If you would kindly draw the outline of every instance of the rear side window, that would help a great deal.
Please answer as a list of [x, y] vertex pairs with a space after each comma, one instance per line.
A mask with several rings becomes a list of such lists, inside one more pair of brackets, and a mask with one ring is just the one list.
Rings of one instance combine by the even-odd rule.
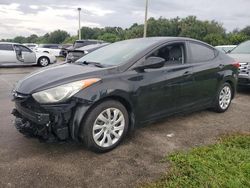
[[192, 63], [201, 62], [205, 62], [211, 60], [215, 58], [215, 51], [211, 48], [204, 45], [192, 42], [189, 43], [189, 44], [192, 57], [191, 60]]
[[11, 44], [0, 44], [0, 50], [11, 51], [13, 51], [13, 48]]

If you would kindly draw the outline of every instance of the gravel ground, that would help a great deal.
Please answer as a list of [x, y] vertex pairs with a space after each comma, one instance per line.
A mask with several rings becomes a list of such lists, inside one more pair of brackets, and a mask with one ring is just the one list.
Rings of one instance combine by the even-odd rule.
[[89, 151], [81, 145], [76, 143], [41, 143], [35, 139], [27, 139], [17, 132], [12, 123], [13, 117], [10, 113], [14, 105], [10, 100], [10, 93], [14, 83], [21, 78], [30, 72], [39, 68], [37, 67], [24, 68], [0, 68], [0, 124], [1, 128], [0, 141], [0, 187], [107, 187], [134, 187], [146, 182], [152, 181], [158, 178], [169, 168], [169, 164], [158, 162], [166, 155], [177, 150], [185, 150], [200, 145], [212, 143], [222, 134], [242, 132], [250, 132], [250, 90], [246, 90], [240, 91], [234, 100], [229, 110], [223, 114], [218, 114], [211, 111], [206, 111], [198, 112], [186, 115], [171, 117], [163, 121], [140, 128], [133, 133], [116, 149], [108, 153], [102, 154], [96, 154]]

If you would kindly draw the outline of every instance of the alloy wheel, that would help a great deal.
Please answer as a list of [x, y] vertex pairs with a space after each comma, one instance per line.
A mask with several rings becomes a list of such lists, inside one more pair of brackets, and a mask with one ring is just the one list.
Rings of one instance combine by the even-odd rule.
[[101, 112], [97, 117], [94, 123], [92, 133], [93, 138], [95, 142], [98, 146], [107, 148], [112, 146], [119, 141], [123, 134], [125, 127], [125, 119], [123, 114], [119, 109], [115, 108], [108, 108]]
[[46, 66], [50, 63], [49, 62], [47, 58], [41, 58], [40, 61], [40, 65], [42, 66]]
[[221, 91], [219, 97], [219, 104], [221, 108], [222, 109], [224, 110], [228, 108], [230, 104], [232, 96], [231, 88], [228, 86], [224, 86]]

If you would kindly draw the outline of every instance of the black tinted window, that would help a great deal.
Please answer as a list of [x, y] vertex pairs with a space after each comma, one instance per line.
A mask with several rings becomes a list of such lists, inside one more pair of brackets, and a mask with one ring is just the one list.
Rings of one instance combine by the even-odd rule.
[[215, 58], [215, 51], [211, 48], [207, 47], [204, 45], [199, 44], [190, 42], [190, 48], [192, 56], [192, 62], [203, 62], [208, 61], [214, 58]]
[[50, 47], [48, 48], [55, 49], [59, 49], [59, 46], [57, 45], [50, 45]]
[[53, 45], [47, 44], [43, 44], [45, 45], [41, 45], [38, 47], [44, 48], [57, 49], [59, 48], [59, 45], [55, 45], [51, 44]]
[[32, 51], [28, 48], [24, 46], [20, 46], [22, 45], [18, 46], [20, 47], [21, 51], [26, 52], [30, 52]]
[[0, 50], [11, 51], [13, 51], [13, 48], [11, 44], [0, 44]]
[[165, 65], [180, 64], [184, 64], [185, 60], [185, 47], [183, 43], [173, 43], [175, 44], [170, 44], [163, 47], [157, 50], [150, 54], [150, 56], [159, 57], [160, 57], [166, 60]]

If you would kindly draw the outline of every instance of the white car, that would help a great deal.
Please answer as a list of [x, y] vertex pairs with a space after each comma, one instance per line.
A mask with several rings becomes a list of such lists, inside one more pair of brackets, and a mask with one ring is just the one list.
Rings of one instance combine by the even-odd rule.
[[11, 66], [22, 66], [35, 65], [39, 65], [44, 67], [56, 62], [56, 57], [53, 55], [46, 53], [40, 53], [32, 51], [31, 49], [23, 45], [16, 43], [14, 43], [0, 42], [0, 66], [4, 67]]
[[34, 51], [39, 52], [43, 52], [51, 54], [57, 57], [61, 56], [60, 52], [61, 50], [59, 45], [57, 44], [39, 44], [41, 45], [37, 45], [39, 46], [35, 48]]
[[24, 45], [31, 49], [32, 50], [33, 50], [38, 47], [38, 44], [32, 43], [26, 43], [22, 44]]

